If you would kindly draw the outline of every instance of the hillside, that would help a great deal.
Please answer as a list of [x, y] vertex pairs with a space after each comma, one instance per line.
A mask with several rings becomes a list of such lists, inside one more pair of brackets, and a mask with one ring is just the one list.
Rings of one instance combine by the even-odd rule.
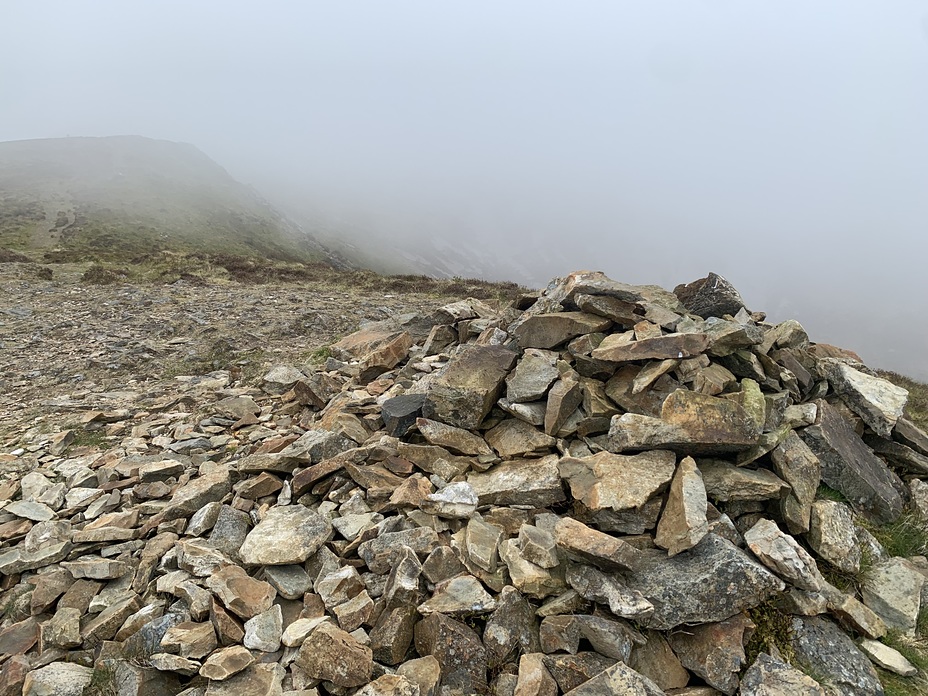
[[185, 251], [223, 251], [227, 253], [253, 255], [288, 261], [317, 261], [330, 259], [325, 248], [194, 146], [133, 136], [71, 138], [0, 142], [0, 247], [17, 250], [44, 250], [48, 259], [124, 259], [164, 250]]

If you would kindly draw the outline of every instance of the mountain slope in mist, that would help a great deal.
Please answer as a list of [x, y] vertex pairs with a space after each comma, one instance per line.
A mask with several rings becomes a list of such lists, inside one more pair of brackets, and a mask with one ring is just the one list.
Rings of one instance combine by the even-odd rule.
[[71, 138], [0, 142], [0, 248], [58, 251], [74, 257], [122, 258], [165, 250], [188, 251], [195, 250], [253, 255], [296, 261], [327, 260], [327, 250], [248, 187], [233, 179], [226, 171], [194, 146], [134, 136]]

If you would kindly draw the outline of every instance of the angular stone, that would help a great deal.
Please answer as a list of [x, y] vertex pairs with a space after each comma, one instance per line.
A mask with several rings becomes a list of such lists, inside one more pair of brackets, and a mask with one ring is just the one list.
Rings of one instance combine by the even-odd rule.
[[818, 362], [818, 369], [828, 380], [834, 389], [877, 435], [887, 439], [891, 438], [894, 426], [903, 413], [908, 397], [908, 391], [884, 379], [866, 374], [836, 359], [825, 359]]
[[801, 437], [820, 460], [822, 467], [822, 479], [826, 484], [842, 493], [856, 510], [871, 517], [880, 523], [888, 524], [896, 520], [902, 512], [903, 502], [894, 485], [893, 476], [884, 463], [870, 451], [848, 422], [837, 409], [826, 402], [819, 401], [816, 424], [801, 430]]
[[[885, 623], [878, 615], [852, 595], [847, 595], [830, 585], [826, 583], [821, 594], [811, 595], [813, 597], [823, 597], [826, 602], [825, 609], [838, 619], [841, 624], [858, 633], [868, 638], [878, 639], [886, 635], [888, 629]], [[807, 615], [816, 615], [822, 613], [816, 606], [815, 610], [807, 612]]]
[[654, 614], [642, 624], [658, 630], [667, 630], [684, 623], [707, 623], [721, 621], [760, 604], [772, 595], [783, 590], [785, 586], [782, 581], [727, 540], [710, 533], [696, 547], [670, 558], [662, 551], [642, 551], [642, 559], [626, 576], [627, 586], [635, 588], [654, 606]]
[[467, 476], [467, 481], [477, 493], [480, 505], [532, 505], [538, 507], [548, 507], [565, 499], [558, 470], [558, 456], [552, 455], [540, 459], [511, 461], [498, 464], [485, 473], [472, 473]]
[[523, 654], [519, 659], [518, 678], [513, 696], [558, 696], [558, 685], [545, 666], [543, 661], [544, 655], [536, 652]]
[[276, 652], [280, 647], [281, 637], [283, 629], [283, 618], [280, 605], [275, 604], [269, 609], [254, 616], [243, 624], [245, 632], [243, 643], [246, 648], [267, 652]]
[[492, 612], [496, 607], [496, 601], [486, 591], [478, 580], [470, 575], [462, 575], [446, 581], [436, 586], [432, 597], [416, 608], [421, 615], [426, 616], [437, 612], [451, 616], [464, 616]]
[[330, 621], [330, 617], [325, 616], [312, 618], [300, 618], [289, 624], [283, 632], [281, 638], [282, 644], [287, 647], [300, 647], [310, 633], [321, 623], [325, 621]]
[[451, 360], [442, 371], [431, 381], [422, 416], [465, 429], [476, 429], [488, 413], [500, 395], [505, 377], [518, 358], [516, 353], [500, 346], [475, 346], [469, 348]]
[[563, 693], [569, 693], [589, 680], [594, 676], [601, 673], [616, 662], [615, 660], [598, 654], [594, 652], [579, 652], [574, 655], [547, 655], [543, 656], [543, 662]]
[[744, 647], [755, 627], [753, 623], [746, 615], [740, 614], [721, 622], [705, 624], [669, 634], [669, 642], [674, 652], [686, 668], [723, 693], [732, 696], [738, 688], [739, 682], [738, 674], [741, 670], [745, 657]]
[[31, 617], [7, 626], [0, 631], [0, 657], [26, 653], [38, 642], [40, 633], [40, 626], [34, 618]]
[[296, 381], [305, 379], [306, 375], [301, 371], [294, 367], [289, 365], [276, 365], [263, 376], [262, 381], [262, 387], [271, 393], [283, 393], [292, 387]]
[[620, 334], [608, 335], [599, 346], [591, 352], [592, 359], [613, 362], [625, 362], [641, 360], [659, 360], [692, 358], [705, 352], [709, 344], [709, 338], [706, 334], [696, 333], [672, 333], [666, 335], [629, 342]]
[[49, 521], [55, 517], [55, 512], [45, 504], [37, 502], [24, 500], [10, 503], [4, 508], [4, 511], [25, 519], [37, 522]]
[[812, 678], [782, 661], [765, 653], [761, 653], [756, 660], [745, 673], [741, 681], [740, 692], [741, 696], [826, 696], [825, 690]]
[[20, 547], [16, 547], [0, 554], [0, 574], [11, 575], [57, 563], [67, 557], [72, 548], [72, 544], [68, 541], [56, 543], [50, 543], [41, 548], [34, 551], [27, 551]]
[[167, 653], [158, 653], [151, 655], [148, 661], [151, 666], [161, 672], [175, 672], [187, 676], [191, 676], [197, 673], [200, 667], [200, 663], [196, 661]]
[[466, 430], [425, 418], [419, 418], [416, 423], [418, 429], [430, 444], [443, 447], [456, 454], [473, 456], [493, 454], [491, 450], [484, 439]]
[[499, 545], [499, 552], [501, 560], [506, 566], [510, 575], [512, 585], [521, 592], [538, 599], [561, 592], [566, 589], [566, 584], [563, 578], [563, 571], [558, 568], [547, 569], [530, 562], [523, 557], [515, 539], [505, 539]]
[[579, 565], [571, 565], [567, 567], [566, 578], [570, 586], [583, 598], [609, 607], [610, 611], [617, 616], [634, 620], [645, 624], [654, 612], [654, 606], [636, 589], [621, 582], [615, 574], [607, 574], [589, 566]]
[[639, 556], [638, 550], [623, 540], [591, 528], [584, 524], [569, 517], [558, 520], [554, 530], [554, 537], [557, 545], [570, 559], [583, 563], [588, 563], [607, 571], [616, 571], [627, 570], [635, 565]]
[[477, 516], [469, 520], [466, 528], [465, 541], [465, 546], [468, 559], [474, 564], [485, 571], [492, 573], [496, 571], [499, 558], [498, 553], [498, 546], [503, 536], [503, 531], [498, 526], [490, 524]]
[[911, 564], [903, 558], [894, 557], [885, 561], [874, 564], [866, 574], [861, 585], [861, 590], [864, 603], [878, 615], [890, 627], [909, 634], [914, 633], [920, 606], [921, 591], [926, 581], [926, 577], [913, 568]]
[[558, 557], [556, 541], [554, 535], [533, 525], [524, 524], [520, 527], [518, 539], [519, 549], [523, 558], [528, 561], [544, 568], [552, 568], [557, 566], [560, 561]]
[[487, 654], [489, 669], [494, 670], [516, 658], [519, 654], [539, 651], [537, 620], [534, 614], [534, 609], [514, 587], [505, 586], [499, 596], [497, 607], [487, 620], [483, 635], [483, 641]]
[[612, 325], [612, 321], [604, 317], [582, 312], [559, 312], [555, 313], [531, 315], [517, 327], [513, 332], [519, 342], [519, 346], [524, 349], [532, 348], [545, 349], [551, 349], [577, 336], [604, 331]]
[[794, 663], [805, 672], [815, 674], [835, 693], [850, 696], [870, 696], [883, 693], [883, 689], [871, 663], [846, 634], [832, 622], [818, 617], [807, 618], [793, 617], [790, 642], [795, 654]]
[[427, 496], [420, 506], [424, 512], [445, 518], [458, 519], [468, 519], [475, 511], [479, 501], [477, 493], [468, 482], [459, 482], [450, 484]]
[[583, 397], [579, 377], [576, 372], [570, 372], [554, 383], [548, 395], [544, 425], [545, 433], [550, 436], [556, 435], [564, 425], [573, 412], [581, 405]]
[[78, 561], [61, 563], [62, 568], [68, 571], [76, 579], [110, 580], [122, 577], [132, 568], [125, 562], [100, 558], [86, 557]]
[[824, 581], [820, 574], [814, 559], [789, 535], [782, 532], [772, 520], [762, 519], [757, 521], [753, 527], [743, 535], [747, 545], [758, 559], [779, 576], [800, 589], [812, 592], [817, 592], [822, 589]]
[[715, 501], [722, 502], [779, 499], [784, 491], [788, 489], [788, 485], [774, 474], [766, 469], [748, 469], [735, 466], [727, 462], [718, 460], [699, 460], [698, 464], [708, 497]]
[[221, 501], [231, 490], [231, 482], [229, 470], [224, 466], [215, 466], [205, 474], [193, 479], [176, 490], [167, 506], [161, 515], [163, 521], [169, 521], [175, 519], [188, 517], [209, 503]]
[[414, 628], [420, 616], [413, 605], [406, 605], [383, 611], [379, 616], [370, 636], [370, 645], [373, 652], [373, 657], [379, 662], [390, 665], [396, 665], [402, 663], [414, 636]]
[[429, 528], [418, 527], [413, 529], [395, 532], [382, 533], [373, 539], [363, 542], [358, 548], [358, 555], [365, 561], [371, 573], [382, 574], [389, 572], [394, 565], [403, 547], [408, 546], [418, 557], [423, 558], [441, 544], [436, 532]]
[[708, 532], [707, 510], [708, 504], [706, 489], [700, 472], [692, 458], [686, 456], [677, 466], [657, 529], [655, 540], [656, 545], [667, 550], [670, 557], [696, 545]]
[[557, 367], [558, 353], [530, 348], [525, 350], [516, 367], [506, 379], [506, 400], [513, 404], [531, 402], [544, 398], [552, 384], [560, 376]]
[[280, 452], [280, 458], [302, 464], [318, 464], [326, 460], [331, 459], [355, 446], [353, 442], [339, 433], [323, 429], [310, 429]]
[[632, 669], [655, 682], [663, 690], [686, 687], [691, 677], [671, 648], [666, 638], [657, 631], [650, 630], [645, 633], [647, 641], [643, 644], [635, 646], [629, 659], [625, 661]]
[[331, 537], [332, 527], [328, 520], [302, 505], [276, 506], [269, 509], [265, 517], [247, 536], [239, 551], [242, 561], [249, 565], [289, 565], [303, 562]]
[[417, 419], [421, 417], [426, 395], [422, 394], [404, 394], [386, 400], [381, 406], [381, 414], [387, 434], [394, 437], [403, 437], [415, 426]]
[[350, 633], [358, 629], [369, 620], [374, 610], [374, 603], [367, 591], [365, 590], [356, 595], [347, 601], [334, 607], [333, 611], [340, 627], [344, 630]]
[[266, 582], [260, 581], [250, 577], [240, 566], [229, 566], [219, 570], [206, 579], [206, 586], [222, 601], [225, 606], [243, 619], [248, 619], [270, 608], [276, 595], [274, 588]]
[[268, 664], [254, 664], [225, 680], [221, 681], [211, 681], [206, 689], [205, 696], [266, 696], [280, 696], [282, 692], [281, 684], [285, 674], [284, 668], [280, 664], [272, 663]]
[[515, 457], [536, 456], [544, 454], [556, 445], [556, 439], [538, 430], [525, 421], [516, 419], [507, 419], [486, 433], [486, 440], [499, 456], [505, 459], [510, 459]]
[[[332, 572], [328, 572], [324, 569], [320, 572], [319, 576], [314, 584], [314, 588], [327, 609], [331, 610], [359, 593], [364, 589], [364, 584], [354, 566], [347, 565], [338, 568]], [[399, 551], [407, 551], [407, 549], [400, 549]]]
[[160, 644], [164, 651], [174, 653], [186, 658], [200, 659], [212, 652], [217, 646], [216, 635], [210, 622], [202, 623], [185, 622], [169, 627], [161, 640]]
[[686, 308], [687, 310], [704, 318], [728, 315], [735, 316], [744, 306], [744, 302], [737, 290], [732, 284], [723, 277], [714, 273], [710, 273], [705, 277], [687, 284], [682, 284], [675, 287], [673, 292]]
[[659, 419], [632, 413], [613, 417], [609, 433], [609, 450], [618, 451], [667, 448], [684, 454], [723, 453], [745, 450], [756, 444], [758, 434], [753, 419], [741, 405], [731, 400], [701, 394], [683, 389], [678, 389], [664, 399]]
[[359, 361], [362, 378], [366, 381], [394, 367], [407, 357], [409, 349], [413, 343], [412, 338], [407, 331], [391, 332], [368, 328], [359, 330], [341, 339], [331, 347], [334, 354], [342, 359]]
[[817, 500], [811, 505], [810, 528], [806, 539], [813, 550], [824, 560], [845, 572], [854, 574], [859, 573], [862, 553], [858, 541], [853, 517], [847, 505], [836, 501], [826, 500]]
[[90, 683], [93, 673], [93, 669], [78, 664], [62, 662], [52, 662], [52, 663], [28, 673], [25, 678], [22, 692], [23, 696], [81, 696], [85, 687]]
[[324, 621], [318, 625], [303, 642], [295, 663], [312, 678], [325, 680], [341, 687], [354, 687], [366, 684], [371, 680], [373, 665], [371, 649], [361, 644], [346, 632]]
[[402, 676], [390, 674], [385, 674], [359, 690], [355, 694], [355, 696], [419, 696], [420, 692], [418, 686], [412, 684], [409, 680]]
[[674, 474], [676, 457], [672, 452], [656, 450], [630, 456], [602, 452], [583, 458], [564, 457], [558, 465], [560, 475], [568, 481], [573, 497], [592, 510], [609, 509], [617, 511], [642, 507], [644, 503], [668, 484]]
[[[64, 607], [57, 610], [53, 618], [42, 625], [41, 633], [43, 650], [49, 646], [67, 649], [79, 647], [82, 641], [80, 630], [80, 623], [81, 613], [78, 609]], [[27, 652], [23, 649], [22, 653]]]
[[861, 650], [873, 663], [882, 668], [905, 677], [911, 677], [918, 674], [918, 668], [910, 662], [898, 651], [880, 642], [873, 640], [865, 639], [860, 641], [859, 646]]
[[476, 633], [465, 624], [436, 612], [419, 622], [415, 628], [415, 647], [420, 656], [433, 656], [438, 660], [441, 670], [443, 688], [457, 689], [466, 694], [475, 694], [484, 693], [487, 688], [487, 655], [482, 643]]
[[790, 532], [794, 534], [809, 532], [811, 509], [821, 477], [821, 465], [818, 459], [801, 438], [795, 432], [791, 432], [770, 454], [776, 472], [792, 489], [780, 503], [780, 510]]
[[419, 696], [436, 696], [441, 676], [440, 665], [434, 657], [430, 655], [425, 657], [409, 660], [405, 662], [397, 668], [396, 674], [404, 677], [419, 688]]

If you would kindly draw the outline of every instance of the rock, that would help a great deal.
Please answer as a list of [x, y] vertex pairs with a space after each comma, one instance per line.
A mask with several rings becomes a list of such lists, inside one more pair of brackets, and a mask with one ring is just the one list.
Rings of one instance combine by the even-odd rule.
[[669, 483], [675, 471], [675, 455], [669, 451], [656, 450], [635, 455], [621, 455], [604, 452], [582, 458], [564, 457], [558, 464], [559, 475], [567, 480], [573, 497], [592, 510], [608, 509], [617, 511], [640, 508], [649, 499]]
[[623, 334], [613, 334], [608, 336], [591, 353], [592, 359], [618, 363], [642, 360], [687, 359], [704, 353], [709, 345], [708, 335], [697, 333], [672, 333], [629, 342]]
[[607, 658], [594, 652], [579, 652], [573, 655], [545, 655], [542, 660], [563, 693], [567, 693], [579, 686], [615, 663], [613, 659]]
[[281, 636], [283, 628], [283, 619], [280, 605], [274, 605], [269, 609], [254, 616], [243, 624], [245, 633], [243, 643], [246, 648], [268, 652], [274, 652], [280, 648]]
[[[518, 545], [522, 557], [529, 562], [544, 568], [554, 568], [561, 562], [558, 556], [556, 541], [554, 535], [533, 525], [524, 524], [519, 528]], [[494, 547], [494, 552], [498, 542], [498, 538]]]
[[419, 696], [419, 688], [403, 676], [386, 674], [373, 681], [356, 692], [356, 696]]
[[90, 683], [93, 672], [90, 668], [77, 664], [62, 662], [53, 662], [45, 666], [30, 672], [26, 675], [22, 692], [23, 696], [81, 696], [85, 687]]
[[788, 485], [769, 470], [761, 469], [756, 470], [737, 467], [725, 461], [713, 460], [699, 460], [698, 464], [708, 497], [719, 502], [768, 500], [780, 498], [783, 492], [788, 489]]
[[818, 369], [828, 380], [834, 389], [877, 435], [890, 440], [894, 426], [901, 416], [908, 398], [908, 391], [884, 379], [872, 376], [853, 368], [837, 359], [831, 358], [818, 361]]
[[791, 490], [780, 502], [780, 511], [790, 532], [794, 534], [809, 532], [811, 510], [819, 484], [821, 475], [821, 466], [819, 460], [800, 437], [795, 432], [791, 432], [770, 454], [777, 475], [789, 485]]
[[486, 433], [486, 440], [499, 456], [505, 459], [520, 457], [543, 455], [556, 445], [556, 439], [538, 430], [524, 420], [507, 419]]
[[814, 559], [789, 535], [782, 532], [773, 521], [762, 519], [744, 534], [744, 540], [753, 553], [765, 565], [797, 588], [812, 592], [821, 591], [824, 581], [820, 574]]
[[735, 693], [739, 685], [738, 674], [741, 670], [745, 657], [744, 647], [755, 627], [753, 623], [745, 614], [740, 614], [721, 622], [707, 624], [689, 628], [685, 631], [674, 632], [669, 637], [670, 644], [683, 666], [704, 680], [709, 685], [730, 696]]
[[413, 605], [399, 606], [381, 613], [370, 635], [370, 643], [374, 658], [379, 662], [390, 665], [396, 665], [402, 663], [414, 636], [414, 628], [420, 616]]
[[487, 473], [472, 473], [467, 476], [467, 481], [478, 495], [480, 505], [532, 505], [538, 507], [546, 507], [565, 500], [558, 469], [558, 457], [553, 455], [539, 459], [503, 462], [494, 466]]
[[424, 417], [466, 429], [475, 429], [484, 419], [500, 395], [505, 377], [518, 358], [516, 353], [499, 346], [474, 346], [457, 355], [431, 383], [423, 409]]
[[271, 393], [283, 393], [292, 387], [298, 381], [303, 380], [307, 377], [303, 372], [292, 366], [288, 365], [276, 365], [262, 377], [262, 385], [265, 390]]
[[532, 402], [544, 398], [552, 384], [559, 378], [559, 372], [557, 366], [558, 355], [556, 352], [527, 348], [515, 368], [506, 379], [506, 400], [513, 404]]
[[624, 584], [613, 574], [606, 574], [590, 566], [572, 565], [567, 568], [566, 578], [571, 587], [584, 599], [606, 605], [613, 614], [643, 623], [647, 623], [654, 611], [654, 607], [636, 588]]
[[[557, 545], [570, 559], [583, 563], [588, 563], [607, 571], [616, 571], [627, 570], [635, 565], [639, 557], [639, 551], [623, 540], [591, 528], [571, 518], [559, 519], [554, 530], [554, 538]], [[525, 553], [523, 544], [523, 557]]]
[[765, 653], [761, 653], [745, 673], [741, 680], [740, 691], [741, 696], [826, 696], [826, 692], [815, 680], [779, 659]]
[[279, 454], [282, 459], [304, 464], [316, 464], [328, 460], [345, 451], [354, 447], [354, 443], [349, 439], [338, 433], [323, 429], [309, 429], [295, 441], [283, 449]]
[[164, 521], [188, 517], [209, 503], [221, 501], [231, 490], [231, 482], [229, 470], [224, 466], [217, 466], [197, 478], [178, 488], [173, 495], [161, 516]]
[[427, 616], [437, 612], [452, 616], [464, 616], [492, 612], [496, 607], [496, 601], [483, 588], [479, 581], [471, 575], [462, 575], [443, 582], [436, 586], [433, 596], [427, 601], [416, 607], [420, 614]]
[[551, 437], [557, 435], [568, 419], [580, 405], [583, 399], [582, 391], [580, 385], [579, 377], [574, 371], [566, 374], [553, 385], [548, 395], [544, 424], [544, 432]]
[[[503, 537], [503, 532], [498, 526], [487, 523], [478, 516], [470, 519], [467, 524], [465, 536], [465, 545], [467, 556], [471, 563], [488, 572], [492, 573], [496, 571], [499, 558], [498, 553], [498, 546]], [[451, 574], [458, 574], [454, 571], [456, 564], [452, 563]], [[427, 575], [429, 575], [428, 569], [424, 569]], [[434, 582], [438, 581], [430, 578]]]
[[439, 537], [434, 530], [421, 527], [403, 531], [382, 533], [373, 539], [363, 542], [358, 548], [358, 554], [366, 563], [371, 572], [381, 574], [389, 572], [394, 565], [403, 547], [409, 547], [417, 556], [424, 558], [435, 548], [440, 545]]
[[513, 332], [518, 341], [521, 348], [552, 349], [577, 336], [603, 331], [610, 327], [612, 323], [608, 318], [582, 312], [556, 312], [558, 313], [538, 314], [526, 318]]
[[514, 693], [515, 696], [558, 696], [558, 685], [545, 666], [543, 661], [544, 655], [536, 652], [523, 654], [519, 659], [518, 678]]
[[246, 694], [250, 696], [281, 696], [282, 692], [281, 684], [284, 677], [284, 668], [278, 664], [273, 663], [269, 664], [253, 664], [237, 674], [223, 681], [214, 681], [209, 683], [204, 696], [242, 696]]
[[509, 573], [512, 585], [521, 592], [538, 599], [561, 592], [567, 587], [559, 568], [548, 569], [534, 564], [523, 557], [516, 540], [512, 539], [506, 539], [499, 543], [499, 554]]
[[744, 301], [734, 286], [723, 277], [714, 273], [710, 273], [704, 278], [699, 279], [688, 284], [681, 284], [674, 288], [674, 293], [687, 310], [704, 318], [728, 315], [735, 316], [744, 306]]
[[415, 644], [417, 652], [423, 657], [431, 655], [438, 661], [441, 669], [441, 683], [444, 688], [457, 689], [466, 694], [475, 693], [483, 693], [487, 688], [486, 663], [486, 652], [477, 634], [463, 623], [438, 613], [434, 613], [419, 622], [415, 629]]
[[318, 625], [303, 642], [295, 663], [312, 678], [326, 680], [340, 687], [363, 686], [371, 680], [373, 665], [371, 649], [357, 642], [351, 635], [329, 623], [323, 622]]
[[876, 563], [868, 570], [861, 585], [861, 590], [864, 603], [878, 615], [890, 627], [909, 634], [914, 633], [921, 604], [920, 600], [922, 589], [926, 581], [925, 576], [916, 570], [903, 558], [893, 557], [886, 561]]
[[793, 617], [792, 622], [791, 645], [795, 653], [795, 662], [804, 672], [815, 674], [835, 692], [852, 696], [871, 696], [884, 693], [875, 671], [867, 658], [856, 646], [851, 639], [832, 622], [818, 617]]
[[473, 456], [484, 455], [492, 456], [494, 454], [483, 438], [466, 430], [424, 418], [419, 418], [416, 423], [418, 429], [430, 444], [443, 447], [456, 454]]
[[289, 505], [271, 508], [265, 517], [247, 536], [239, 551], [242, 561], [249, 565], [288, 565], [302, 563], [332, 536], [332, 527], [330, 522], [315, 512], [301, 505]]
[[565, 692], [565, 696], [660, 696], [665, 693], [651, 680], [621, 662], [617, 662], [584, 683], [569, 691]]
[[155, 669], [161, 672], [175, 672], [187, 676], [191, 676], [197, 673], [200, 667], [200, 663], [196, 661], [167, 653], [156, 653], [149, 658], [150, 665]]
[[760, 604], [772, 595], [785, 589], [783, 582], [728, 541], [710, 533], [694, 548], [670, 558], [662, 551], [642, 551], [641, 561], [626, 576], [627, 585], [639, 591], [654, 606], [654, 613], [642, 624], [660, 630], [667, 630], [684, 623], [707, 623], [721, 621]]
[[406, 357], [413, 340], [407, 331], [384, 331], [371, 328], [365, 328], [348, 335], [331, 346], [333, 353], [341, 359], [358, 361], [363, 381], [369, 381], [378, 375], [394, 367]]
[[404, 394], [386, 400], [381, 406], [381, 414], [387, 434], [394, 437], [403, 437], [415, 426], [417, 419], [421, 417], [426, 395], [422, 394]]
[[483, 642], [487, 653], [488, 667], [493, 670], [516, 658], [520, 654], [537, 652], [539, 648], [537, 619], [534, 614], [534, 609], [528, 602], [514, 587], [505, 586], [499, 596], [496, 608], [487, 620], [483, 633]]
[[839, 411], [826, 402], [822, 401], [818, 403], [818, 416], [815, 424], [802, 430], [801, 437], [820, 460], [822, 467], [822, 480], [829, 486], [842, 493], [856, 510], [871, 517], [878, 522], [887, 524], [896, 520], [902, 512], [903, 502], [894, 485], [893, 476], [884, 463], [871, 452]]
[[858, 644], [861, 650], [873, 663], [882, 668], [905, 677], [911, 677], [918, 674], [918, 669], [898, 651], [884, 644], [874, 640], [864, 639]]
[[460, 482], [447, 485], [438, 491], [427, 496], [420, 506], [423, 511], [441, 517], [455, 519], [468, 519], [475, 511], [479, 502], [478, 495], [470, 483]]
[[405, 677], [411, 683], [419, 687], [419, 696], [436, 696], [441, 676], [440, 665], [434, 657], [430, 655], [425, 657], [409, 660], [400, 665], [396, 671], [397, 675]]
[[662, 634], [649, 629], [646, 634], [646, 642], [640, 645], [635, 646], [629, 659], [625, 661], [635, 671], [652, 680], [661, 688], [665, 690], [685, 687], [691, 677], [671, 648], [667, 640]]
[[38, 522], [48, 521], [55, 517], [55, 511], [46, 505], [42, 503], [31, 501], [15, 501], [7, 505], [4, 509], [4, 511], [22, 518]]
[[216, 650], [208, 657], [199, 670], [200, 675], [212, 681], [223, 681], [234, 675], [239, 673], [254, 663], [255, 659], [251, 652], [243, 646], [236, 645]]
[[816, 500], [811, 507], [809, 534], [806, 538], [810, 546], [818, 556], [844, 572], [855, 574], [860, 571], [861, 551], [857, 538], [854, 521], [850, 509], [843, 503], [827, 500]]
[[613, 417], [609, 433], [609, 450], [615, 452], [634, 451], [648, 449], [669, 449], [685, 454], [701, 454], [734, 452], [747, 449], [757, 443], [756, 425], [744, 408], [733, 401], [688, 391], [684, 389], [677, 389], [663, 401], [660, 419], [631, 413]]
[[185, 622], [169, 627], [160, 643], [165, 652], [174, 653], [186, 658], [199, 659], [204, 657], [217, 647], [216, 635], [212, 626], [209, 622], [202, 623]]
[[692, 458], [686, 456], [677, 466], [657, 529], [655, 540], [656, 545], [667, 550], [670, 557], [693, 547], [708, 533], [707, 508], [708, 504], [706, 489], [700, 472]]

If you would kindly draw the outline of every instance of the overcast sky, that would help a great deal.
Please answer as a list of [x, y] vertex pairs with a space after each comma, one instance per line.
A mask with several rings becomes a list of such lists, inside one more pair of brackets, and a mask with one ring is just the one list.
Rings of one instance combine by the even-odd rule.
[[928, 240], [928, 2], [689, 0], [685, 2], [277, 2], [104, 2], [0, 0], [0, 140], [86, 135], [134, 134], [191, 142], [271, 199], [296, 199], [328, 220], [410, 248], [431, 237], [479, 249], [489, 275], [511, 274], [535, 284], [578, 267], [604, 270], [617, 279], [674, 286], [716, 270], [740, 288], [750, 307], [803, 320], [813, 337], [858, 349], [869, 361], [928, 377]]

